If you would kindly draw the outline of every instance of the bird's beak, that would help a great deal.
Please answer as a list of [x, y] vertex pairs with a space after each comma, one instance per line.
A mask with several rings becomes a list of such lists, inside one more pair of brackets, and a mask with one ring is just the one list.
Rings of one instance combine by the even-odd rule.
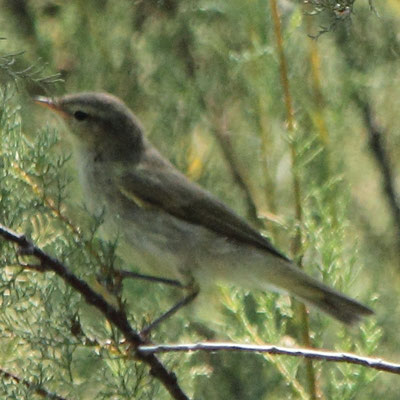
[[51, 110], [55, 112], [64, 118], [70, 117], [69, 116], [59, 105], [56, 101], [50, 98], [42, 96], [36, 96], [33, 98], [34, 102]]

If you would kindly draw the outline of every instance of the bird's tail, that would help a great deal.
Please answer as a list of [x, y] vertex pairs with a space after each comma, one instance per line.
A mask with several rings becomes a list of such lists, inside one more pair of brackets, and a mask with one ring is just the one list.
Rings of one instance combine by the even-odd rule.
[[307, 275], [296, 266], [290, 263], [285, 261], [285, 268], [280, 267], [278, 275], [274, 274], [273, 279], [269, 275], [269, 281], [277, 287], [281, 288], [293, 295], [300, 300], [306, 303], [316, 307], [329, 314], [341, 322], [348, 324], [353, 324], [359, 321], [363, 316], [367, 316], [374, 313], [371, 309], [351, 298], [333, 289], [313, 278]]
[[363, 316], [372, 315], [374, 311], [353, 299], [342, 294], [317, 281], [306, 282], [305, 287], [299, 287], [291, 291], [294, 295], [304, 302], [317, 307], [346, 324], [353, 324], [359, 321]]

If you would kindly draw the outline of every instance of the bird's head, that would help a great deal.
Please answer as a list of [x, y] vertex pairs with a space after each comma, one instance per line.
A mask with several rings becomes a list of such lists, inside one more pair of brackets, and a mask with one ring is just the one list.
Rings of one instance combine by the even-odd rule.
[[78, 145], [88, 148], [93, 148], [100, 149], [107, 152], [118, 152], [137, 151], [142, 144], [143, 137], [142, 130], [139, 122], [126, 105], [120, 100], [114, 96], [104, 93], [88, 92], [84, 93], [72, 94], [56, 98], [38, 97], [34, 99], [36, 103], [43, 105], [60, 115], [64, 120]]

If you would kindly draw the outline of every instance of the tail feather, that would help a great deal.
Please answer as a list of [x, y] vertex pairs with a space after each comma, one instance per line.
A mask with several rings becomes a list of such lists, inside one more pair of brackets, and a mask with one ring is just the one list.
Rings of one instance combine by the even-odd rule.
[[285, 262], [280, 264], [279, 268], [275, 268], [272, 274], [268, 273], [268, 279], [275, 287], [284, 289], [300, 300], [312, 306], [318, 307], [320, 309], [343, 323], [351, 325], [359, 321], [364, 316], [372, 315], [373, 311], [369, 308], [349, 297], [331, 288], [319, 281], [309, 276], [292, 263]]
[[298, 296], [304, 301], [319, 308], [339, 320], [346, 324], [352, 325], [360, 321], [363, 316], [367, 316], [373, 314], [373, 311], [369, 308], [358, 302], [344, 295], [334, 291], [332, 289], [325, 287], [327, 288], [320, 288], [321, 292], [318, 296]]
[[304, 302], [317, 307], [342, 322], [349, 325], [357, 323], [364, 316], [372, 315], [373, 311], [369, 308], [349, 297], [307, 276], [307, 279], [306, 279], [294, 288], [292, 287], [290, 291], [297, 297]]

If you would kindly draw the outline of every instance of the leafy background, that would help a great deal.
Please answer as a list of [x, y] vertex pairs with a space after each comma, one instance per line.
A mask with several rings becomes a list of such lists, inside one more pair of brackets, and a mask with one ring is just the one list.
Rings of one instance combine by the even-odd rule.
[[[1, 0], [0, 5], [0, 79], [1, 83], [0, 132], [0, 222], [30, 236], [38, 245], [67, 264], [113, 302], [124, 302], [138, 330], [165, 310], [180, 296], [175, 290], [148, 283], [127, 281], [115, 299], [103, 286], [110, 267], [141, 268], [118, 257], [118, 243], [103, 242], [97, 232], [101, 221], [87, 214], [77, 181], [71, 150], [58, 120], [31, 103], [31, 95], [53, 95], [88, 90], [111, 92], [124, 100], [140, 118], [152, 142], [183, 172], [215, 194], [267, 234], [280, 249], [301, 260], [307, 271], [371, 306], [377, 314], [351, 330], [314, 310], [310, 310], [310, 336], [314, 346], [378, 356], [395, 361], [399, 358], [399, 275], [400, 227], [391, 207], [384, 178], [369, 138], [371, 123], [378, 127], [395, 185], [398, 179], [400, 130], [400, 4], [395, 0], [378, 3], [375, 11], [367, 1], [279, 1], [279, 8], [295, 124], [289, 131], [271, 7], [273, 0], [219, 1], [37, 0]], [[149, 375], [147, 368], [128, 358], [117, 331], [55, 276], [20, 269], [14, 247], [0, 241], [1, 260], [0, 367], [70, 399], [170, 398]], [[161, 358], [175, 371], [184, 390], [194, 398], [221, 399], [308, 399], [318, 397], [330, 399], [398, 398], [399, 378], [354, 366], [314, 363], [316, 386], [313, 390], [303, 360], [278, 356], [220, 353], [166, 355]], [[190, 309], [170, 319], [153, 333], [152, 340], [158, 343], [215, 340], [302, 346], [300, 309], [287, 296], [223, 287], [214, 292], [206, 308], [199, 303], [194, 318]], [[0, 387], [3, 398], [36, 399], [33, 389], [4, 378]], [[300, 202], [293, 194], [294, 178], [300, 185]], [[300, 222], [295, 207], [303, 211]]]

